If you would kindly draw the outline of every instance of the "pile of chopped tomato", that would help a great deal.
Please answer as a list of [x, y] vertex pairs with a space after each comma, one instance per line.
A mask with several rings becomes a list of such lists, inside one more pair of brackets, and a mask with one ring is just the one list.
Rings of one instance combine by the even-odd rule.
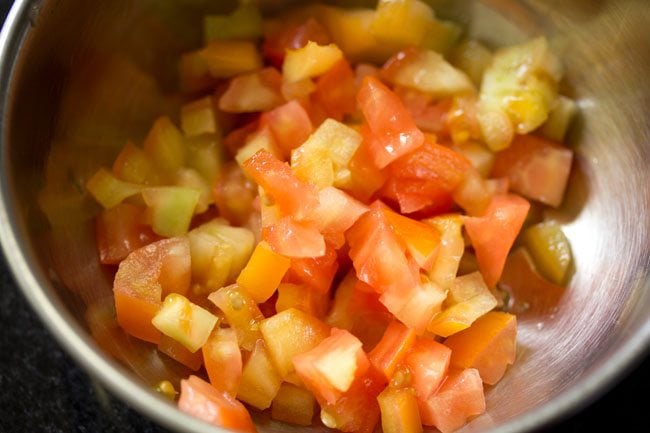
[[436, 19], [431, 8], [420, 0], [380, 0], [376, 9], [347, 10], [318, 4], [263, 20], [255, 7], [247, 3], [227, 16], [206, 16], [206, 46], [181, 57], [180, 83], [188, 102], [180, 109], [180, 126], [166, 116], [156, 120], [142, 145], [127, 142], [111, 168], [101, 168], [87, 183], [88, 192], [105, 208], [96, 219], [98, 254], [103, 265], [117, 266], [114, 282], [116, 320], [126, 333], [153, 345], [194, 372], [180, 383], [179, 408], [206, 421], [238, 431], [255, 432], [249, 409], [268, 410], [273, 420], [311, 426], [316, 412], [323, 425], [346, 432], [372, 432], [379, 422], [385, 433], [421, 432], [423, 424], [450, 433], [486, 410], [484, 390], [497, 383], [516, 358], [517, 321], [498, 290], [513, 245], [535, 263], [527, 271], [560, 286], [566, 279], [572, 256], [566, 239], [554, 221], [535, 221], [528, 209], [561, 204], [571, 166], [572, 151], [561, 144], [574, 106], [556, 93], [562, 67], [542, 39], [492, 52], [474, 40], [457, 44], [458, 26]]

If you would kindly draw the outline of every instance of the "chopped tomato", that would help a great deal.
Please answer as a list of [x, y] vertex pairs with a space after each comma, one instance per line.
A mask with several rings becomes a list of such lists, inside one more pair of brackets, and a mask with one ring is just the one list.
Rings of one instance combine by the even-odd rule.
[[311, 258], [322, 257], [326, 251], [326, 244], [323, 236], [318, 229], [313, 223], [297, 221], [294, 218], [287, 216], [268, 226], [263, 228], [262, 236], [268, 243], [275, 252], [283, 256], [293, 258]]
[[291, 262], [288, 258], [273, 252], [271, 248], [266, 244], [262, 242], [255, 247], [252, 255], [247, 264], [242, 270], [237, 279], [237, 284], [246, 289], [258, 303], [264, 302], [271, 297], [290, 266]]
[[324, 253], [321, 257], [305, 258], [292, 258], [285, 280], [291, 282], [295, 282], [306, 286], [320, 294], [327, 294], [339, 268], [338, 257], [335, 250], [329, 245], [327, 245]]
[[96, 218], [96, 240], [101, 264], [118, 264], [135, 250], [161, 238], [152, 231], [150, 226], [144, 225], [144, 209], [134, 205], [124, 202], [104, 211]]
[[256, 343], [251, 354], [248, 358], [242, 372], [241, 380], [237, 394], [238, 399], [258, 409], [263, 410], [268, 408], [277, 394], [282, 383], [282, 379], [273, 365], [265, 345], [264, 340], [260, 339]]
[[402, 361], [416, 341], [416, 335], [414, 330], [408, 328], [398, 321], [393, 320], [388, 326], [379, 342], [368, 355], [370, 362], [380, 371], [385, 375], [387, 382], [392, 377], [398, 364]]
[[225, 392], [219, 391], [203, 380], [196, 376], [191, 376], [187, 379], [181, 380], [181, 391], [178, 406], [180, 410], [196, 417], [206, 422], [213, 424], [217, 426], [242, 432], [252, 433], [256, 433], [257, 431], [247, 410], [243, 404]]
[[341, 190], [333, 187], [328, 187], [323, 189], [319, 193], [319, 203], [309, 216], [309, 219], [315, 223], [327, 241], [336, 248], [342, 247], [345, 242], [345, 233], [369, 208]]
[[284, 100], [280, 90], [282, 83], [282, 76], [279, 71], [272, 67], [268, 67], [258, 71], [238, 76], [231, 80], [227, 89], [219, 99], [219, 109], [228, 113], [237, 113], [260, 112], [270, 110], [282, 104]]
[[489, 312], [478, 319], [467, 329], [449, 337], [444, 344], [452, 350], [451, 365], [458, 368], [476, 368], [485, 384], [494, 385], [505, 375], [506, 367], [514, 362], [516, 354], [516, 337], [517, 329], [515, 316], [511, 314], [502, 312]]
[[361, 341], [348, 331], [336, 328], [332, 328], [330, 336], [319, 343], [316, 347], [309, 351], [295, 356], [293, 361], [296, 371], [303, 382], [321, 404], [334, 404], [351, 386], [355, 379], [363, 376], [368, 369], [369, 363], [367, 356], [363, 350]]
[[510, 189], [528, 198], [556, 207], [562, 203], [571, 168], [573, 156], [572, 150], [552, 141], [543, 138], [527, 135], [517, 135], [509, 148], [497, 154], [492, 171], [492, 177], [507, 177], [510, 182]]
[[420, 267], [429, 271], [437, 254], [440, 241], [440, 234], [436, 229], [426, 224], [401, 215], [390, 210], [383, 210], [384, 214], [396, 235], [400, 239], [404, 242], [410, 255]]
[[163, 353], [164, 353], [194, 371], [196, 371], [200, 369], [203, 363], [201, 352], [199, 351], [192, 353], [183, 345], [172, 338], [162, 334], [158, 346], [158, 350]]
[[449, 348], [427, 337], [420, 337], [406, 357], [405, 362], [411, 374], [412, 385], [416, 392], [418, 399], [425, 401], [436, 392], [447, 374], [452, 353]]
[[315, 188], [297, 179], [287, 164], [279, 160], [267, 151], [260, 150], [244, 163], [243, 168], [247, 174], [253, 178], [275, 202], [284, 213], [298, 219], [306, 217], [318, 203], [318, 196]]
[[160, 332], [152, 325], [151, 321], [158, 311], [161, 305], [163, 296], [169, 293], [186, 293], [189, 287], [191, 274], [189, 244], [187, 238], [171, 238], [161, 240], [140, 248], [132, 252], [120, 264], [116, 274], [113, 287], [118, 324], [128, 333], [143, 340], [155, 343], [160, 342]]
[[270, 111], [265, 112], [260, 119], [260, 126], [268, 125], [276, 140], [277, 145], [281, 148], [285, 156], [289, 156], [292, 150], [298, 147], [307, 139], [314, 129], [308, 113], [299, 102], [293, 100]]
[[387, 387], [377, 398], [380, 406], [382, 429], [383, 433], [422, 433], [422, 424], [419, 413], [419, 409], [416, 397], [412, 388], [397, 388]]
[[284, 61], [285, 55], [287, 49], [295, 49], [304, 47], [310, 40], [322, 45], [330, 44], [330, 37], [327, 31], [319, 22], [312, 18], [310, 18], [300, 25], [285, 25], [280, 31], [266, 36], [263, 46], [263, 54], [274, 66], [281, 67]]
[[324, 111], [328, 117], [340, 121], [347, 115], [354, 113], [356, 109], [355, 97], [356, 93], [355, 75], [347, 60], [343, 59], [337, 63], [317, 80], [315, 92], [312, 97], [312, 101], [320, 106]]
[[371, 158], [378, 168], [383, 168], [399, 157], [416, 149], [424, 143], [424, 136], [415, 124], [409, 112], [403, 105], [398, 96], [376, 78], [369, 76], [363, 80], [357, 96], [357, 100], [371, 133], [370, 139], [368, 143]]
[[[350, 182], [343, 188], [360, 201], [368, 202], [375, 192], [380, 189], [386, 181], [387, 177], [386, 173], [382, 170], [378, 169], [372, 161], [370, 149], [366, 146], [368, 140], [364, 140], [366, 144], [362, 143], [351, 160], [349, 165], [350, 173]], [[367, 136], [370, 132], [367, 125], [363, 125], [361, 131], [363, 136]]]
[[380, 293], [392, 289], [398, 292], [408, 290], [417, 284], [417, 271], [411, 267], [405, 254], [405, 246], [399, 241], [382, 210], [375, 208], [362, 215], [348, 231], [346, 235], [350, 248], [349, 254], [352, 259], [358, 278], [368, 284]]
[[232, 396], [237, 395], [242, 373], [242, 358], [240, 349], [238, 343], [236, 331], [232, 328], [220, 328], [218, 327], [214, 329], [212, 334], [202, 349], [203, 362], [211, 383], [217, 390], [228, 393]]
[[233, 224], [241, 226], [249, 219], [254, 210], [255, 190], [254, 184], [246, 177], [241, 169], [237, 164], [232, 163], [228, 163], [223, 165], [215, 183], [213, 187], [213, 196], [220, 215], [228, 220]]
[[272, 403], [271, 410], [271, 416], [274, 420], [283, 421], [292, 424], [306, 426], [310, 426], [314, 415], [315, 399], [311, 392], [302, 387], [296, 386], [285, 381], [281, 386], [277, 394]]
[[486, 408], [482, 382], [477, 369], [467, 369], [458, 371], [451, 371], [438, 391], [426, 400], [420, 402], [420, 412], [423, 425], [434, 426], [443, 433], [450, 433], [464, 425], [470, 417], [482, 414]]
[[249, 351], [253, 350], [256, 341], [261, 338], [260, 325], [264, 318], [259, 308], [253, 298], [242, 288], [235, 284], [222, 288], [210, 294], [207, 298], [222, 311], [230, 327], [234, 329], [237, 335], [237, 339], [240, 347]]
[[528, 201], [516, 195], [501, 195], [493, 198], [484, 215], [479, 217], [468, 217], [463, 221], [476, 253], [480, 269], [488, 286], [493, 287], [500, 278], [508, 254], [526, 218], [530, 205]]

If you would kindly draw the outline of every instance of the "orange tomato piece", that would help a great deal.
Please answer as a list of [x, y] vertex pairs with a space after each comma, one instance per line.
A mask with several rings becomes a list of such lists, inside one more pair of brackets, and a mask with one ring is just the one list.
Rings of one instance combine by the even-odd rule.
[[342, 121], [345, 115], [351, 114], [356, 111], [356, 103], [355, 99], [356, 93], [355, 74], [347, 60], [342, 59], [316, 81], [316, 89], [312, 97], [312, 102], [319, 105], [329, 118]]
[[485, 384], [494, 385], [502, 378], [505, 373], [507, 366], [513, 364], [516, 356], [516, 337], [517, 331], [516, 316], [502, 312], [489, 312], [479, 318], [467, 329], [449, 337], [444, 344], [452, 350], [451, 365], [458, 368], [476, 368]]
[[194, 371], [198, 371], [203, 364], [203, 359], [200, 351], [192, 353], [183, 345], [172, 338], [162, 334], [158, 346], [158, 350], [163, 353]]
[[188, 379], [181, 380], [181, 391], [178, 406], [180, 410], [196, 417], [204, 421], [220, 427], [247, 433], [258, 433], [245, 406], [226, 392], [220, 391], [213, 387], [207, 382], [196, 376], [191, 375]]
[[400, 239], [406, 244], [407, 250], [419, 266], [427, 271], [430, 270], [437, 254], [440, 242], [440, 234], [434, 227], [386, 209], [383, 212], [396, 235]]
[[397, 320], [393, 320], [388, 326], [379, 342], [368, 355], [370, 362], [380, 371], [385, 375], [387, 382], [392, 377], [398, 364], [402, 361], [416, 341], [416, 334], [414, 330], [408, 328]]
[[260, 328], [260, 324], [264, 317], [261, 312], [255, 301], [246, 290], [236, 284], [224, 287], [212, 293], [208, 296], [208, 300], [218, 307], [222, 311], [225, 316], [227, 321], [231, 328], [235, 329], [239, 346], [245, 350], [252, 351], [257, 340], [261, 338]]
[[324, 237], [313, 223], [306, 221], [298, 221], [290, 216], [286, 216], [262, 229], [262, 238], [269, 244], [273, 251], [280, 255], [287, 257], [300, 259], [305, 258], [313, 258], [325, 256], [326, 251], [326, 245]]
[[510, 194], [497, 196], [493, 198], [484, 215], [479, 217], [468, 217], [464, 218], [464, 224], [477, 256], [479, 267], [488, 287], [493, 287], [499, 280], [509, 252], [525, 220], [530, 208], [530, 202], [519, 196]]
[[277, 288], [291, 264], [290, 259], [274, 252], [266, 243], [260, 242], [255, 248], [248, 262], [239, 275], [236, 280], [237, 284], [246, 289], [257, 303], [261, 303], [270, 298]]
[[420, 418], [418, 403], [413, 388], [398, 388], [388, 387], [377, 397], [380, 408], [382, 429], [383, 433], [422, 433], [422, 424]]
[[285, 382], [281, 386], [272, 403], [271, 408], [271, 415], [272, 419], [298, 425], [311, 426], [316, 402], [313, 394], [304, 388]]
[[242, 401], [260, 410], [268, 409], [278, 392], [282, 383], [282, 380], [272, 363], [265, 345], [264, 340], [260, 339], [256, 343], [251, 354], [243, 368], [241, 379], [237, 393], [237, 398]]
[[321, 257], [305, 258], [292, 258], [284, 281], [292, 282], [304, 285], [319, 294], [328, 294], [339, 267], [338, 256], [336, 250], [329, 245], [326, 245], [325, 253]]

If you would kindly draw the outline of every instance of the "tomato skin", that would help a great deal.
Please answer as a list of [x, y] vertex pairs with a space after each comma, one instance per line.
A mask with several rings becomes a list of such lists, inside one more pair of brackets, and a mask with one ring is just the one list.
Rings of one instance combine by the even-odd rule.
[[96, 219], [96, 238], [101, 264], [118, 264], [133, 251], [148, 244], [160, 239], [149, 226], [144, 224], [144, 209], [128, 203], [123, 202], [114, 207], [103, 211]]
[[378, 168], [383, 168], [399, 157], [420, 147], [424, 142], [424, 135], [416, 126], [409, 112], [404, 106], [397, 95], [375, 77], [367, 76], [363, 80], [357, 95], [357, 101], [372, 134], [368, 143], [370, 153], [373, 161]]
[[481, 271], [488, 287], [494, 287], [501, 275], [509, 252], [525, 220], [530, 208], [530, 203], [522, 197], [513, 194], [494, 196], [484, 215], [479, 217], [466, 217], [463, 222], [474, 247]]
[[258, 433], [247, 410], [243, 404], [225, 392], [220, 392], [208, 383], [196, 376], [191, 376], [187, 379], [181, 380], [181, 391], [178, 406], [180, 410], [196, 417], [202, 420], [220, 427], [248, 433]]
[[299, 180], [293, 173], [288, 165], [275, 157], [267, 151], [261, 150], [244, 162], [243, 169], [255, 182], [263, 188], [266, 194], [270, 195], [281, 210], [286, 215], [290, 215], [297, 219], [301, 219], [307, 216], [318, 204], [318, 193], [314, 187]]

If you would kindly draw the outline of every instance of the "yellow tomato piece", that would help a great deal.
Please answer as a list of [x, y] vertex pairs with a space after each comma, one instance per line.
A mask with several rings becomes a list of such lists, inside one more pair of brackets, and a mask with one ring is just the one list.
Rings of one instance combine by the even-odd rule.
[[206, 342], [218, 320], [213, 314], [193, 303], [180, 294], [172, 293], [166, 297], [160, 309], [151, 322], [159, 331], [177, 341], [193, 353], [200, 349]]
[[423, 221], [434, 226], [440, 232], [440, 244], [438, 254], [428, 275], [430, 279], [444, 289], [449, 288], [457, 273], [459, 264], [465, 249], [462, 233], [462, 220], [459, 214], [450, 214], [430, 219]]
[[257, 245], [250, 258], [249, 261], [240, 274], [236, 281], [240, 286], [246, 289], [256, 302], [261, 303], [270, 298], [277, 288], [289, 267], [291, 263], [290, 259], [276, 253], [263, 241]]
[[267, 351], [263, 340], [258, 340], [255, 345], [251, 354], [243, 369], [242, 375], [237, 394], [238, 399], [258, 409], [263, 410], [271, 406], [272, 402], [280, 388], [282, 381], [278, 373], [272, 364]]
[[414, 389], [410, 388], [395, 388], [388, 386], [377, 398], [381, 413], [381, 419], [382, 429], [384, 433], [421, 433], [423, 430], [418, 407], [418, 404]]
[[329, 70], [338, 62], [343, 58], [343, 54], [339, 47], [334, 44], [322, 46], [310, 40], [304, 47], [287, 51], [283, 65], [283, 75], [284, 81], [291, 83], [300, 81], [305, 79], [317, 77], [323, 74]]
[[523, 241], [533, 259], [537, 269], [541, 275], [556, 284], [561, 285], [564, 283], [567, 273], [572, 261], [572, 255], [570, 245], [559, 224], [554, 221], [547, 221], [535, 225], [527, 229], [523, 235]]
[[261, 55], [258, 50], [256, 43], [251, 41], [238, 41], [234, 40], [222, 41], [216, 40], [208, 44], [200, 53], [204, 61], [211, 76], [215, 78], [230, 78], [243, 73], [253, 72], [260, 69], [263, 64]]
[[311, 426], [313, 417], [315, 405], [315, 399], [312, 393], [301, 387], [286, 382], [282, 384], [271, 405], [271, 417], [275, 420], [286, 422], [292, 424], [306, 426]]
[[330, 327], [315, 317], [294, 308], [290, 308], [263, 320], [259, 327], [274, 365], [282, 378], [286, 378], [295, 371], [293, 360], [294, 356], [304, 353], [314, 348], [330, 334]]
[[142, 186], [132, 183], [123, 181], [117, 178], [106, 169], [101, 168], [86, 182], [86, 188], [95, 199], [106, 209], [112, 208], [127, 198], [137, 194], [142, 191]]
[[193, 101], [182, 106], [181, 111], [181, 126], [183, 131], [186, 136], [196, 136], [204, 134], [216, 134], [220, 133], [220, 127], [217, 121], [216, 112], [214, 104], [214, 100], [210, 95], [209, 96]]
[[379, 0], [376, 10], [376, 15], [372, 23], [371, 30], [373, 34], [379, 41], [389, 43], [396, 44], [400, 46], [421, 46], [429, 31], [430, 26], [435, 20], [434, 11], [430, 6], [419, 0]]
[[430, 332], [440, 336], [447, 337], [468, 328], [478, 318], [495, 308], [498, 302], [488, 288], [479, 272], [457, 277], [450, 286], [447, 298], [448, 307], [434, 317], [427, 328]]

